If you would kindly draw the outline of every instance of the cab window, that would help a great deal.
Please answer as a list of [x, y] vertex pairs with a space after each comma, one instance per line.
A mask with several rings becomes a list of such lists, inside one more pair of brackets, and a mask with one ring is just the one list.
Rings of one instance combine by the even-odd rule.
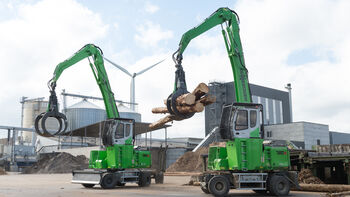
[[120, 123], [118, 123], [115, 133], [115, 138], [118, 139], [125, 137], [124, 136], [124, 124]]
[[125, 127], [125, 137], [128, 137], [130, 135], [130, 131], [131, 127], [130, 124], [126, 124]]
[[256, 126], [257, 118], [257, 111], [253, 110], [251, 110], [250, 113], [250, 127], [252, 128]]
[[235, 123], [235, 130], [243, 130], [248, 129], [248, 111], [246, 110], [238, 110]]

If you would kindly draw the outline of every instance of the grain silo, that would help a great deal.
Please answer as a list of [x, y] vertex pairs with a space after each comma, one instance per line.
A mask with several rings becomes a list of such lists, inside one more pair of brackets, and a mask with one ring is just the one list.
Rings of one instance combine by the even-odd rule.
[[106, 119], [106, 114], [105, 110], [102, 109], [96, 105], [90, 102], [89, 102], [85, 99], [82, 100], [82, 101], [75, 104], [71, 106], [66, 109], [66, 115], [68, 122], [68, 131], [74, 130], [94, 123], [102, 121]]
[[[23, 105], [23, 120], [22, 118], [23, 123], [22, 127], [27, 128], [33, 128], [34, 126], [34, 122], [37, 115], [41, 113], [46, 111], [48, 105], [48, 101], [45, 101], [41, 99], [33, 99], [31, 100], [24, 100], [21, 102]], [[49, 118], [46, 123], [46, 128], [49, 130], [57, 130], [58, 126], [58, 124], [56, 120]], [[29, 132], [23, 131], [22, 137], [23, 136], [24, 141], [29, 143], [32, 142], [33, 137], [33, 132]]]
[[118, 106], [118, 110], [121, 118], [123, 118], [134, 119], [136, 123], [137, 122], [141, 122], [141, 114], [136, 112], [125, 106], [123, 104], [119, 104]]

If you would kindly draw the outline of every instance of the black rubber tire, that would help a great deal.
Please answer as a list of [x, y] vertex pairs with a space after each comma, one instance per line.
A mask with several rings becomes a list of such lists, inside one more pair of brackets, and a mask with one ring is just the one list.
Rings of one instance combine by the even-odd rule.
[[207, 187], [208, 186], [203, 186], [201, 183], [200, 187], [202, 191], [206, 194], [210, 194], [210, 192]]
[[81, 184], [86, 188], [93, 188], [95, 185], [96, 184]]
[[265, 190], [253, 190], [255, 193], [260, 194], [265, 194], [269, 191]]
[[151, 182], [151, 177], [150, 173], [145, 172], [141, 172], [139, 176], [139, 181], [138, 183], [139, 187], [146, 187], [150, 186]]
[[270, 178], [269, 183], [269, 190], [271, 195], [278, 196], [285, 196], [289, 194], [290, 190], [290, 184], [289, 182], [284, 176], [275, 174]]
[[105, 175], [104, 175], [101, 181], [101, 184], [100, 184], [103, 189], [110, 189], [115, 188], [115, 187], [117, 183], [117, 181], [114, 175], [115, 174], [109, 173]]
[[222, 197], [227, 195], [229, 191], [230, 187], [229, 186], [229, 182], [226, 177], [225, 177], [221, 175], [216, 175], [209, 180], [208, 185], [208, 189], [211, 194], [217, 197]]

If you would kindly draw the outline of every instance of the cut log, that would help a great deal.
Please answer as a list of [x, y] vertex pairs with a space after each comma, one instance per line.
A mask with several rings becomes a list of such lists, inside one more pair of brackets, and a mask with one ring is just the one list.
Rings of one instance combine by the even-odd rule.
[[[177, 106], [177, 110], [181, 113], [185, 113], [202, 112], [204, 109], [204, 104], [199, 101], [198, 101], [193, 105]], [[167, 108], [165, 107], [157, 107], [152, 109], [152, 113], [169, 113]]]
[[175, 120], [175, 116], [173, 115], [168, 115], [163, 118], [149, 125], [149, 128], [152, 129], [160, 128], [161, 127], [165, 124], [174, 120]]
[[177, 110], [182, 113], [186, 113], [201, 112], [204, 110], [204, 106], [202, 102], [201, 104], [199, 101], [197, 102], [193, 105], [187, 106], [177, 106]]
[[167, 115], [167, 116], [149, 125], [149, 128], [152, 129], [156, 129], [160, 128], [167, 123], [172, 121], [175, 120], [182, 120], [182, 119], [173, 115]]
[[216, 97], [212, 95], [207, 95], [203, 97], [198, 101], [204, 104], [204, 106], [212, 104], [212, 103], [216, 102]]
[[155, 107], [157, 108], [152, 108], [152, 113], [169, 113], [166, 107]]
[[[216, 97], [211, 95], [206, 94], [210, 91], [209, 90], [208, 86], [204, 83], [200, 83], [195, 89], [192, 93], [188, 93], [181, 95], [180, 96], [176, 98], [176, 110], [183, 114], [202, 112], [204, 110], [204, 106], [214, 103], [216, 101]], [[161, 127], [168, 122], [170, 122], [174, 120], [182, 120], [183, 118], [173, 115], [167, 115], [167, 116], [149, 125], [149, 128], [154, 129], [160, 128]], [[166, 107], [157, 107], [152, 109], [152, 113], [169, 113], [167, 107]], [[167, 100], [164, 100], [164, 102], [165, 106], [167, 106]]]
[[350, 191], [344, 191], [346, 192], [333, 193], [329, 193], [325, 196], [332, 197], [339, 197], [350, 196]]
[[350, 191], [350, 185], [346, 185], [332, 184], [299, 184], [301, 188], [301, 191], [305, 191], [320, 192], [333, 192], [331, 193], [339, 192]]
[[194, 96], [195, 94], [196, 99], [194, 100], [197, 100], [201, 98], [201, 97], [209, 92], [209, 90], [208, 86], [204, 83], [200, 83], [194, 90], [192, 93]]
[[196, 96], [190, 93], [185, 94], [181, 95], [177, 98], [176, 99], [177, 105], [192, 105], [194, 104], [196, 100]]

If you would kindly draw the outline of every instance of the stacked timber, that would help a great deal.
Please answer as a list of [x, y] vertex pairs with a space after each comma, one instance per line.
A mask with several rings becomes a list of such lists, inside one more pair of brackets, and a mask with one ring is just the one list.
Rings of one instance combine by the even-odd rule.
[[318, 177], [314, 176], [311, 170], [309, 169], [302, 169], [298, 174], [298, 181], [299, 183], [308, 184], [324, 184], [323, 181], [321, 181]]
[[[176, 99], [176, 109], [181, 113], [185, 114], [202, 112], [204, 110], [204, 106], [209, 105], [215, 102], [216, 101], [216, 97], [208, 94], [209, 90], [208, 86], [204, 83], [200, 83], [193, 91], [193, 92], [181, 95]], [[153, 129], [159, 128], [163, 126], [165, 124], [174, 120], [178, 121], [182, 120], [182, 118], [175, 115], [171, 115], [168, 110], [166, 106], [166, 100], [164, 101], [165, 107], [157, 107], [152, 109], [152, 113], [158, 113], [169, 114], [167, 115], [161, 119], [149, 125], [150, 128]]]

